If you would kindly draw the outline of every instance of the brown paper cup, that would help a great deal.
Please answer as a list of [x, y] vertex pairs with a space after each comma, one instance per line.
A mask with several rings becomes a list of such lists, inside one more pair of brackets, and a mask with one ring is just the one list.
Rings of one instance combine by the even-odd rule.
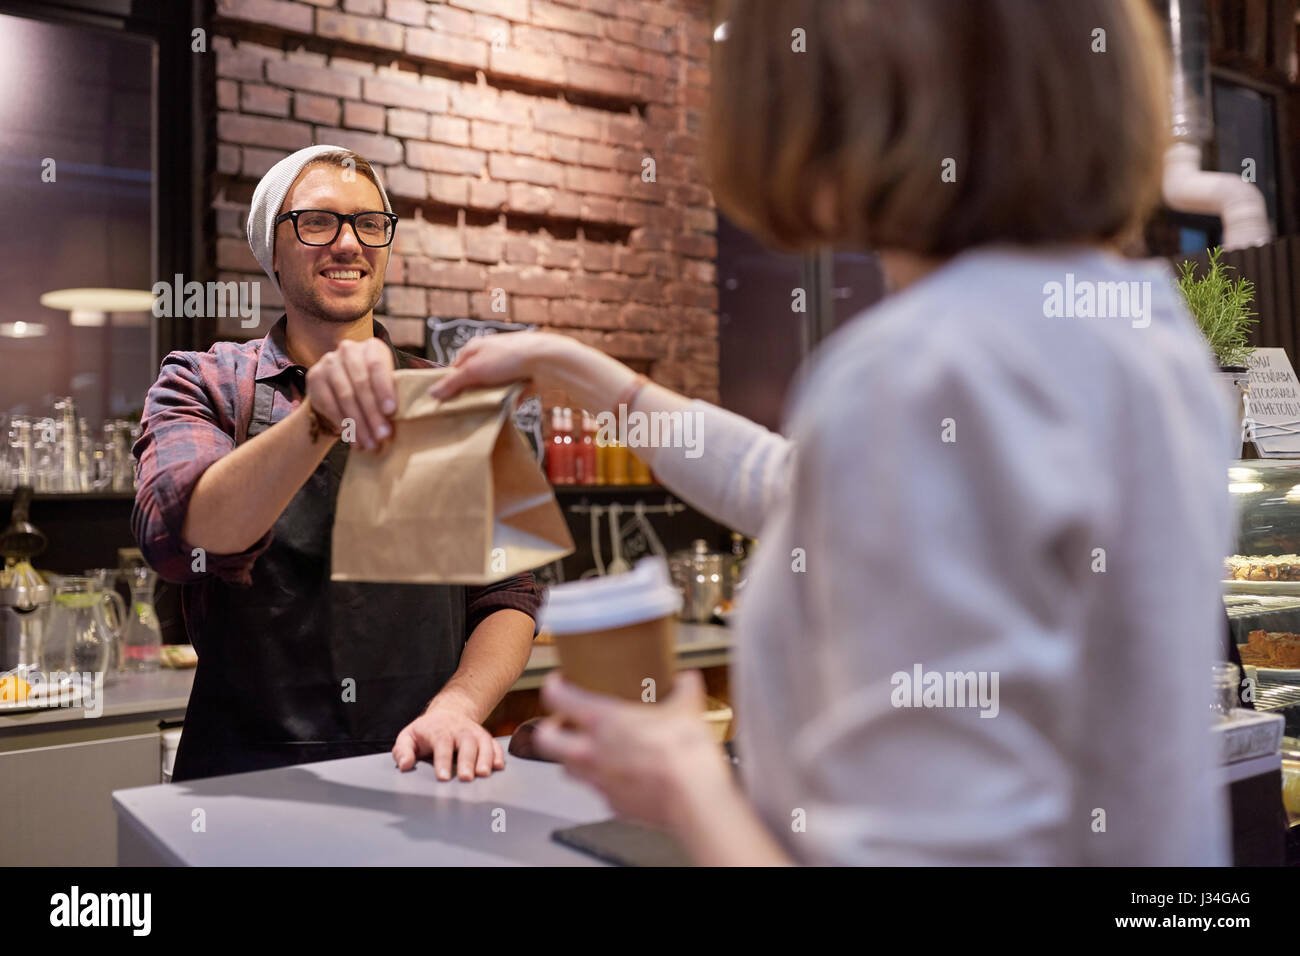
[[611, 629], [555, 635], [563, 677], [570, 683], [588, 690], [633, 701], [659, 701], [672, 692], [675, 667], [676, 618], [671, 616]]
[[658, 702], [671, 693], [675, 669], [676, 614], [680, 608], [681, 597], [671, 583], [663, 558], [645, 558], [627, 573], [565, 583], [550, 588], [541, 613], [540, 627], [551, 634], [559, 654], [562, 674], [568, 682], [591, 691], [632, 701]]

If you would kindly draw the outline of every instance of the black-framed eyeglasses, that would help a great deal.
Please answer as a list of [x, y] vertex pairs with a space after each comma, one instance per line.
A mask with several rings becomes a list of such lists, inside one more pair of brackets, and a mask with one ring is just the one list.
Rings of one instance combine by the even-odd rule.
[[341, 214], [330, 210], [314, 209], [290, 210], [276, 218], [276, 225], [286, 220], [292, 221], [297, 237], [301, 243], [311, 246], [329, 246], [336, 240], [344, 222], [351, 224], [358, 241], [367, 247], [384, 247], [390, 245], [394, 238], [398, 215], [381, 211], [366, 211], [349, 214]]

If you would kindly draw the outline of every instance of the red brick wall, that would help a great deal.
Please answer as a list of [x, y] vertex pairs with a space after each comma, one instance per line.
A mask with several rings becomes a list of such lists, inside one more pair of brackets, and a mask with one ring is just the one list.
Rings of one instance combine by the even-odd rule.
[[[401, 221], [378, 313], [401, 345], [422, 345], [424, 317], [480, 317], [532, 323], [582, 339], [650, 370], [657, 381], [716, 402], [718, 373], [715, 213], [709, 191], [702, 184], [700, 135], [708, 96], [709, 3], [697, 0], [216, 0], [211, 48], [216, 57], [216, 167], [212, 181], [217, 267], [223, 279], [254, 279], [261, 275], [243, 236], [248, 202], [257, 179], [278, 159], [307, 144], [330, 143], [355, 149], [379, 169]], [[281, 304], [270, 284], [263, 282], [264, 331]], [[507, 313], [492, 312], [493, 290], [504, 290]], [[235, 320], [220, 329], [222, 337], [248, 336]], [[645, 157], [655, 160], [656, 182], [641, 178]]]

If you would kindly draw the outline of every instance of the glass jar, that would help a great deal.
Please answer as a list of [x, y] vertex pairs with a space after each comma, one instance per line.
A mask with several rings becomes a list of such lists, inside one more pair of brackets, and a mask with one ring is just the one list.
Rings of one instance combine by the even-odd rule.
[[1239, 698], [1241, 677], [1239, 668], [1235, 663], [1217, 662], [1212, 667], [1213, 693], [1211, 712], [1214, 719], [1218, 721], [1231, 721], [1232, 710], [1240, 706]]

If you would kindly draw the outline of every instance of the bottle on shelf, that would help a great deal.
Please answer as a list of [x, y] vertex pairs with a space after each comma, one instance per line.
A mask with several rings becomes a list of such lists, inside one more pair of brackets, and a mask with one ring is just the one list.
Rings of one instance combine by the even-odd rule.
[[[648, 485], [654, 483], [650, 467], [642, 459], [640, 455], [629, 450], [628, 456], [629, 468], [629, 480], [632, 485]], [[645, 449], [644, 454], [649, 455], [650, 449]]]
[[581, 411], [581, 429], [580, 436], [575, 433], [575, 438], [580, 439], [575, 457], [575, 476], [577, 484], [592, 485], [600, 483], [598, 479], [597, 452], [595, 441], [596, 427], [594, 419], [585, 409]]
[[609, 470], [609, 462], [611, 447], [608, 443], [593, 435], [593, 443], [595, 447], [595, 484], [605, 485], [610, 483]]
[[627, 446], [614, 441], [608, 448], [607, 470], [608, 483], [614, 485], [627, 485], [630, 481], [630, 461], [631, 453]]
[[745, 564], [747, 559], [744, 536], [738, 532], [732, 532], [730, 536], [731, 542], [731, 551], [726, 590], [726, 598], [734, 599], [745, 574]]
[[553, 485], [565, 484], [565, 459], [570, 450], [565, 444], [563, 408], [556, 406], [552, 408], [550, 434], [546, 447], [545, 461], [547, 477]]
[[576, 461], [579, 450], [579, 446], [576, 440], [572, 410], [566, 407], [563, 411], [562, 419], [564, 452], [562, 462], [562, 468], [563, 484], [571, 485], [577, 482], [577, 466]]

